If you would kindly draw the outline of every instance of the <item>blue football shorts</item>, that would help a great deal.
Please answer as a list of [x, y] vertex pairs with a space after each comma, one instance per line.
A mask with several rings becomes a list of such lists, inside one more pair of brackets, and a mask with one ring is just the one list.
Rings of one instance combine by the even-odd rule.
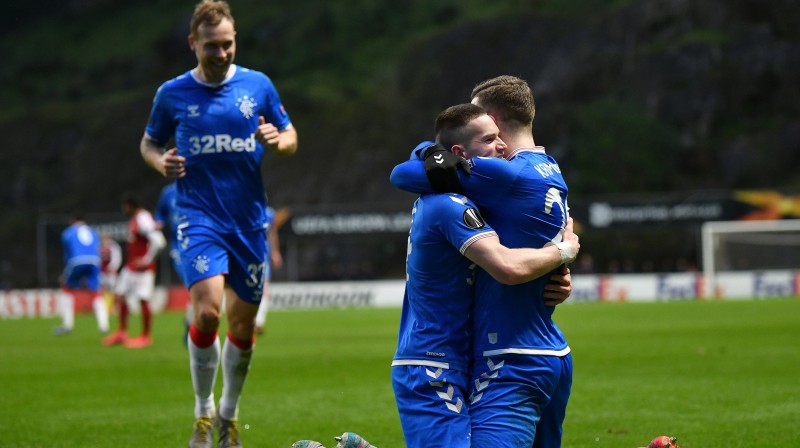
[[182, 280], [183, 272], [183, 266], [180, 251], [176, 240], [175, 244], [170, 244], [169, 249], [169, 255], [172, 262], [173, 267], [175, 271]]
[[68, 268], [65, 273], [65, 282], [67, 287], [71, 289], [86, 289], [93, 292], [96, 292], [100, 290], [100, 269], [98, 265], [84, 264], [80, 264]]
[[523, 448], [548, 448], [561, 446], [562, 427], [571, 390], [572, 376], [572, 357], [568, 354], [564, 356], [532, 356], [512, 355], [477, 358], [474, 362], [469, 406], [472, 428], [472, 448], [516, 447]]
[[467, 389], [468, 374], [456, 370], [414, 365], [393, 365], [392, 370], [392, 383], [407, 448], [470, 448], [470, 421], [464, 393]]
[[241, 299], [257, 305], [262, 297], [267, 250], [265, 229], [259, 229], [251, 232], [219, 233], [208, 227], [184, 225], [181, 229], [178, 241], [182, 263], [182, 275], [186, 286], [190, 288], [195, 282], [217, 275], [225, 275], [227, 284]]

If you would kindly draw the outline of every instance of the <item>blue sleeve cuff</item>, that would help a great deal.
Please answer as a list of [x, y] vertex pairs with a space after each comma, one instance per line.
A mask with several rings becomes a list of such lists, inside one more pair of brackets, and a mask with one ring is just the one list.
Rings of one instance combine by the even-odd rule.
[[423, 141], [416, 146], [412, 151], [411, 156], [409, 160], [424, 160], [424, 150], [430, 146], [436, 143], [432, 141]]

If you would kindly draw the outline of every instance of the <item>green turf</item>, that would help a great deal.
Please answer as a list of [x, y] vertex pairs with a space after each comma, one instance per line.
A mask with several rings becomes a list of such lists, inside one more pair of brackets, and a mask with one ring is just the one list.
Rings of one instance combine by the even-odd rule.
[[[575, 367], [574, 384], [565, 429], [564, 447], [631, 448], [643, 446], [657, 435], [676, 435], [685, 448], [742, 447], [791, 447], [800, 441], [800, 299], [763, 301], [624, 304], [573, 304], [560, 307], [555, 316], [572, 345]], [[76, 332], [63, 338], [50, 335], [54, 320], [0, 320], [0, 447], [184, 447], [191, 429], [193, 403], [186, 351], [180, 341], [182, 328], [179, 314], [156, 315], [153, 346], [142, 350], [101, 347], [91, 316], [78, 316]], [[399, 309], [271, 312], [267, 334], [260, 338], [240, 409], [245, 447], [284, 448], [299, 439], [317, 439], [332, 447], [332, 436], [354, 430], [382, 448], [404, 447], [390, 384], [390, 360], [394, 348]]]

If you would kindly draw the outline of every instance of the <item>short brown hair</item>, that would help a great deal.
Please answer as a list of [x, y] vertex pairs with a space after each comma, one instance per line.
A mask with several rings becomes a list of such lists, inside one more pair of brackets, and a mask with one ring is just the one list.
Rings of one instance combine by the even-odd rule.
[[482, 106], [489, 110], [498, 112], [498, 119], [505, 122], [514, 121], [521, 125], [531, 125], [535, 115], [535, 104], [533, 94], [527, 82], [520, 78], [508, 75], [503, 75], [479, 83], [473, 88], [471, 98], [477, 98]]
[[225, 1], [203, 0], [196, 5], [190, 24], [190, 32], [192, 36], [197, 36], [197, 30], [201, 24], [218, 25], [224, 19], [228, 19], [233, 25], [234, 21], [229, 4]]
[[444, 146], [448, 149], [454, 145], [459, 144], [464, 144], [462, 131], [465, 126], [475, 119], [487, 113], [482, 107], [470, 103], [466, 103], [449, 107], [440, 113], [437, 117], [435, 123], [435, 129], [436, 141]]

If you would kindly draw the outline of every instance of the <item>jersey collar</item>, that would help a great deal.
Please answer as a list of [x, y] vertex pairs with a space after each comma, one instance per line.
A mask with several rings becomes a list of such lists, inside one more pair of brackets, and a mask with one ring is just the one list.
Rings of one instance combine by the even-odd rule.
[[190, 70], [190, 73], [193, 79], [199, 84], [210, 87], [218, 87], [227, 83], [232, 79], [235, 74], [237, 70], [237, 66], [235, 64], [231, 64], [225, 77], [221, 82], [217, 83], [205, 82], [200, 79], [195, 73], [195, 69]]
[[509, 160], [524, 152], [529, 152], [545, 154], [545, 148], [542, 146], [536, 146], [532, 148], [525, 148], [525, 147], [514, 150], [508, 158]]

